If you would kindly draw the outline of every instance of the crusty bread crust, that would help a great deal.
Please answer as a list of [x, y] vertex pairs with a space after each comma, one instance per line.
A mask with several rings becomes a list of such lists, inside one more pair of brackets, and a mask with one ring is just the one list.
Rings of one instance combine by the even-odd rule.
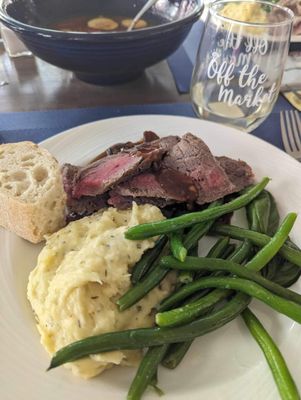
[[51, 154], [46, 150], [31, 142], [21, 142], [17, 143], [7, 144], [0, 145], [0, 225], [33, 243], [41, 242], [46, 234], [53, 233], [65, 225], [65, 214], [66, 196], [63, 187], [59, 164]]

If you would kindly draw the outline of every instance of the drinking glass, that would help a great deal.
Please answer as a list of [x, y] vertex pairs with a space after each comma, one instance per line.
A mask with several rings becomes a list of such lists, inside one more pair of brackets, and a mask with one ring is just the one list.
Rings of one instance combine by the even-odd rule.
[[294, 14], [287, 8], [263, 1], [253, 1], [249, 0], [237, 1], [221, 0], [213, 3], [209, 6], [205, 27], [200, 43], [192, 78], [191, 91], [192, 103], [197, 114], [202, 118], [232, 126], [247, 132], [251, 131], [261, 124], [271, 111], [278, 97], [285, 62], [287, 57]]

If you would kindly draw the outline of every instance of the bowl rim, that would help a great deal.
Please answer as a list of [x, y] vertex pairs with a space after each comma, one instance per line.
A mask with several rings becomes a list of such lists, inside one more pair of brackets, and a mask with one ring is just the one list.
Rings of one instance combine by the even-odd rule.
[[62, 31], [58, 30], [34, 26], [20, 21], [12, 17], [7, 13], [6, 8], [11, 2], [11, 0], [3, 0], [0, 4], [0, 22], [17, 32], [27, 32], [36, 33], [41, 36], [52, 38], [61, 39], [91, 40], [108, 39], [123, 39], [138, 38], [151, 35], [155, 35], [159, 32], [172, 30], [176, 26], [180, 24], [184, 25], [198, 19], [204, 10], [204, 0], [195, 0], [196, 4], [194, 10], [182, 19], [172, 21], [162, 24], [135, 30], [129, 32], [125, 31], [91, 32]]

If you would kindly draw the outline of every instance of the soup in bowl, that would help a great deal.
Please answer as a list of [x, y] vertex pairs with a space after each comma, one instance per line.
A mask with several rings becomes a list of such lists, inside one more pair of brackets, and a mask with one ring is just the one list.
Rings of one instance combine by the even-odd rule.
[[130, 32], [127, 29], [136, 13], [141, 9], [147, 0], [112, 0], [108, 1], [94, 0], [85, 1], [81, 0], [2, 0], [0, 7], [0, 19], [3, 24], [14, 31], [34, 55], [54, 65], [74, 72], [78, 78], [87, 82], [99, 84], [111, 84], [124, 82], [138, 77], [144, 69], [166, 58], [179, 47], [186, 37], [195, 21], [199, 19], [203, 9], [202, 0], [158, 0], [154, 6], [146, 12]]

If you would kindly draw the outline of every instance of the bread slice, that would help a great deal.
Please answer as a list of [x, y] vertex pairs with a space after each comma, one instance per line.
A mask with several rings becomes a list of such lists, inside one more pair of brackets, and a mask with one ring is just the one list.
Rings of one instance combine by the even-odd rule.
[[0, 225], [33, 243], [37, 243], [43, 240], [45, 234], [53, 233], [65, 225], [65, 214], [66, 196], [63, 187], [59, 164], [51, 154], [46, 150], [31, 142], [26, 141], [17, 143], [5, 144], [0, 145]]

